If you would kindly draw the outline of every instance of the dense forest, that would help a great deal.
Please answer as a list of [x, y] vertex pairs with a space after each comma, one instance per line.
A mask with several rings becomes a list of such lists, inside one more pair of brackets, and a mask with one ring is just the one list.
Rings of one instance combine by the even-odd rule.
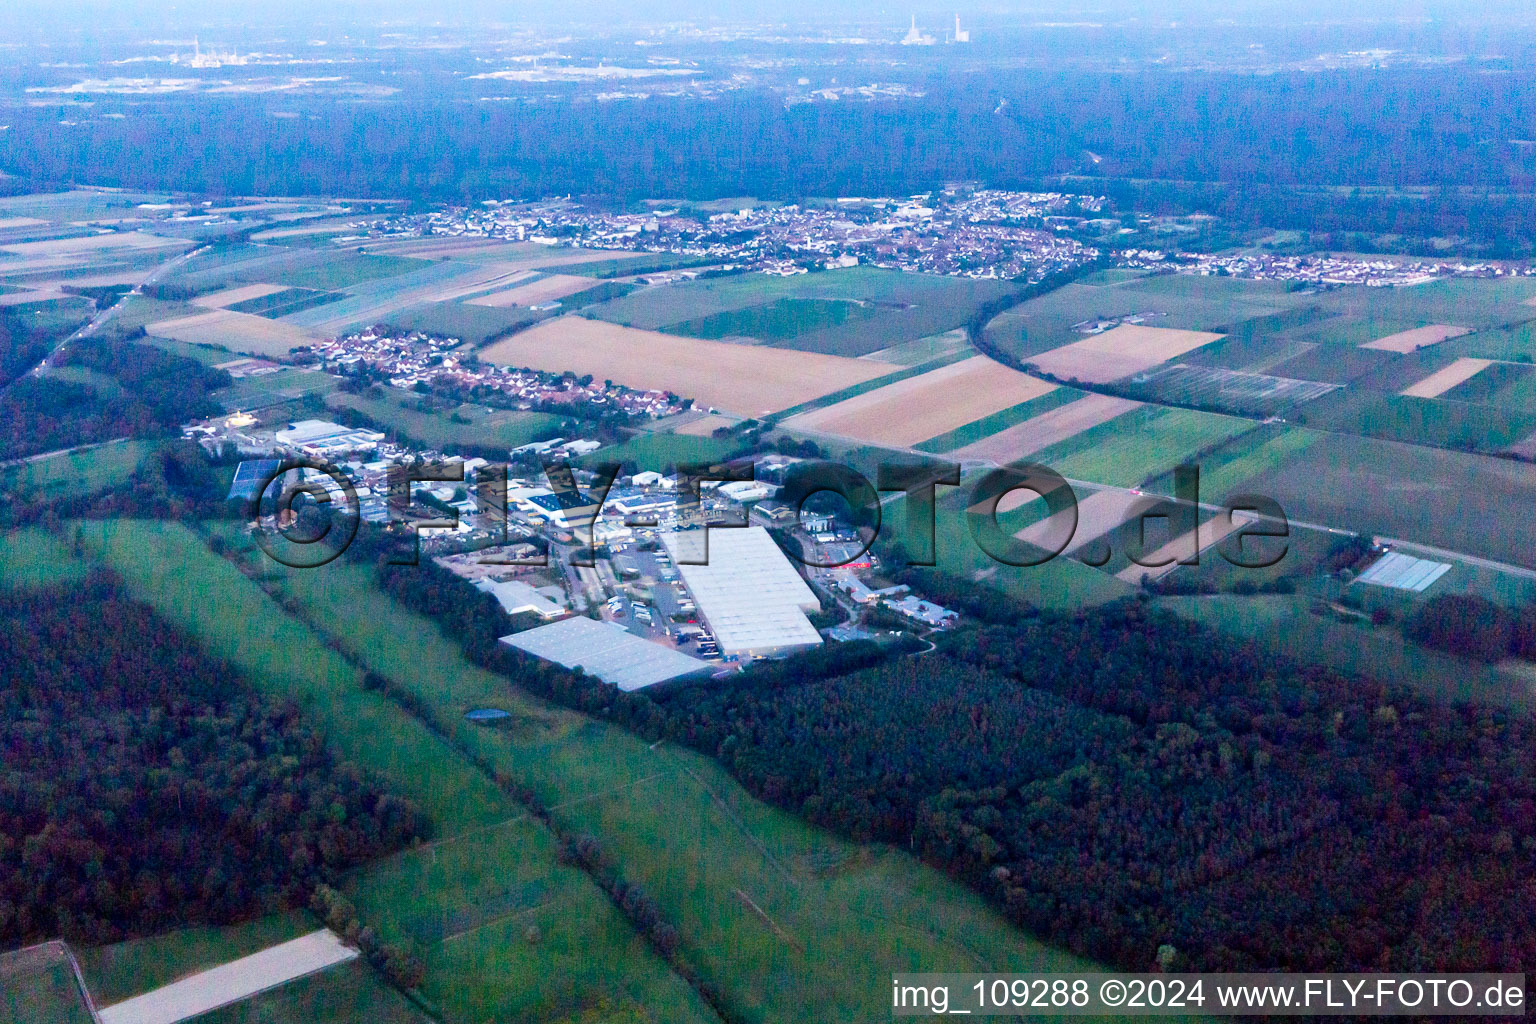
[[33, 368], [49, 353], [57, 342], [77, 328], [85, 319], [84, 314], [76, 321], [53, 322], [40, 326], [27, 306], [0, 307], [0, 387], [4, 387], [17, 377]]
[[424, 820], [410, 803], [385, 794], [349, 766], [336, 764], [294, 706], [268, 702], [248, 689], [232, 667], [212, 659], [147, 608], [124, 597], [109, 578], [97, 577], [63, 591], [0, 595], [0, 764], [0, 947], [57, 936], [92, 944], [199, 922], [217, 923], [307, 902], [316, 885], [349, 866], [392, 852], [423, 832]]
[[85, 381], [49, 375], [23, 377], [10, 383], [0, 394], [0, 458], [17, 458], [41, 452], [122, 437], [162, 437], [187, 421], [220, 412], [208, 393], [232, 383], [227, 373], [149, 345], [102, 335], [74, 341], [55, 358], [57, 365], [91, 370]]
[[839, 645], [755, 667], [735, 681], [677, 685], [629, 694], [499, 646], [495, 636], [511, 629], [493, 601], [434, 564], [389, 565], [378, 532], [364, 531], [353, 557], [378, 560], [382, 586], [398, 599], [437, 620], [477, 661], [504, 673], [521, 688], [715, 756], [753, 793], [851, 837], [897, 843], [969, 882], [1027, 930], [1110, 964], [1145, 969], [1166, 943], [1182, 969], [1404, 970], [1517, 969], [1536, 960], [1529, 922], [1536, 913], [1536, 726], [1526, 716], [1474, 705], [1432, 704], [1393, 684], [1285, 664], [1218, 639], [1207, 629], [1133, 600], [1075, 614], [1035, 611], [991, 590], [924, 571], [914, 578], [924, 592], [964, 609], [972, 624], [943, 638], [935, 652], [915, 656], [866, 643]]
[[1463, 236], [1505, 252], [1536, 240], [1536, 207], [1528, 201], [1536, 175], [1536, 78], [1525, 72], [1483, 74], [1447, 69], [1343, 70], [1250, 75], [1233, 73], [989, 71], [917, 81], [923, 95], [900, 100], [786, 105], [778, 94], [745, 91], [709, 101], [655, 97], [615, 104], [552, 98], [538, 103], [480, 103], [408, 92], [388, 103], [343, 104], [284, 95], [278, 119], [270, 97], [100, 99], [90, 119], [61, 131], [59, 118], [78, 118], [78, 111], [41, 105], [9, 109], [10, 130], [0, 135], [0, 168], [42, 182], [73, 182], [231, 194], [327, 194], [448, 200], [580, 194], [618, 198], [906, 194], [950, 180], [982, 181], [997, 187], [1028, 187], [1072, 176], [1074, 190], [1108, 192], [1141, 209], [1204, 210], [1241, 222], [1307, 230]]
[[1536, 728], [1524, 717], [1483, 708], [1431, 706], [1382, 684], [1278, 665], [1217, 643], [1203, 628], [1134, 603], [1078, 614], [1027, 613], [1010, 625], [985, 625], [947, 638], [936, 655], [892, 661], [851, 675], [780, 686], [691, 687], [659, 698], [674, 737], [720, 757], [752, 791], [841, 832], [905, 844], [976, 886], [1030, 930], [1112, 963], [1146, 967], [1161, 944], [1173, 944], [1189, 969], [1406, 970], [1519, 967], [1536, 959], [1536, 945], [1524, 924], [1536, 910], [1530, 865], [1536, 850]]

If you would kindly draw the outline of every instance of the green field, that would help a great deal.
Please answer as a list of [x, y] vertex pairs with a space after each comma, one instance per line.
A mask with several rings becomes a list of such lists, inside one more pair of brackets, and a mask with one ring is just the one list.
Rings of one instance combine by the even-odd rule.
[[653, 432], [639, 434], [619, 444], [610, 446], [576, 460], [577, 464], [588, 468], [601, 463], [621, 463], [634, 462], [639, 471], [667, 472], [679, 464], [716, 462], [744, 443], [736, 437], [720, 438]]
[[632, 255], [613, 257], [595, 256], [593, 260], [552, 268], [561, 273], [598, 278], [608, 278], [650, 273], [673, 269], [706, 265], [711, 261], [705, 258], [671, 253], [636, 253]]
[[446, 834], [503, 821], [518, 809], [440, 740], [380, 696], [361, 689], [361, 672], [327, 647], [317, 635], [287, 615], [233, 565], [212, 555], [195, 535], [181, 527], [155, 522], [112, 520], [80, 523], [88, 547], [99, 553], [126, 580], [131, 592], [154, 606], [168, 620], [199, 637], [209, 652], [232, 662], [265, 691], [300, 704], [340, 756], [387, 779], [394, 792], [416, 801]]
[[212, 393], [210, 397], [219, 402], [226, 411], [261, 409], [297, 399], [309, 394], [326, 394], [335, 390], [339, 383], [336, 378], [323, 372], [292, 368], [285, 368], [279, 372], [236, 378], [231, 386]]
[[1514, 410], [1470, 403], [1396, 395], [1390, 395], [1372, 401], [1352, 411], [1352, 415], [1333, 417], [1328, 424], [1332, 428], [1381, 438], [1442, 447], [1489, 452], [1500, 450], [1536, 431], [1536, 411]]
[[1030, 458], [1067, 478], [1130, 488], [1163, 474], [1186, 460], [1198, 460], [1202, 452], [1255, 427], [1253, 421], [1203, 412], [1142, 406], [1036, 453]]
[[88, 572], [87, 564], [74, 556], [67, 541], [36, 527], [27, 528], [0, 534], [0, 590], [30, 590], [77, 582], [84, 579]]
[[60, 961], [4, 979], [4, 985], [0, 987], [0, 1024], [92, 1024], [94, 1019], [85, 1003], [76, 977], [67, 960]]
[[367, 965], [354, 961], [294, 981], [236, 1004], [195, 1018], [197, 1024], [364, 1024], [429, 1024], [430, 1019], [401, 994], [389, 986]]
[[[854, 357], [936, 335], [963, 325], [978, 306], [1014, 289], [1007, 283], [855, 267], [789, 277], [752, 274], [700, 280], [663, 288], [645, 289], [612, 301], [587, 307], [586, 315], [631, 326], [713, 337], [751, 333], [748, 328], [767, 330], [778, 346]], [[855, 314], [848, 304], [860, 303]]]
[[366, 282], [397, 276], [430, 266], [428, 261], [386, 255], [326, 254], [323, 262], [287, 269], [280, 268], [258, 274], [252, 279], [274, 284], [325, 292], [335, 291]]
[[0, 496], [34, 502], [88, 496], [126, 483], [145, 457], [157, 448], [156, 442], [126, 440], [111, 442], [61, 454], [48, 455], [17, 465], [0, 468]]
[[1485, 367], [1472, 377], [1439, 396], [1441, 400], [1480, 403], [1516, 408], [1536, 410], [1536, 365], [1520, 363], [1496, 362]]
[[1530, 548], [1529, 508], [1536, 507], [1536, 484], [1528, 465], [1514, 461], [1336, 433], [1248, 482], [1244, 489], [1274, 497], [1292, 517], [1358, 531], [1401, 538], [1529, 567], [1536, 563]]
[[[1246, 490], [1245, 484], [1259, 475], [1275, 471], [1286, 462], [1327, 436], [1318, 431], [1274, 425], [1264, 425], [1223, 445], [1199, 461], [1202, 501], [1218, 502], [1233, 494]], [[1161, 491], [1171, 493], [1171, 474], [1154, 481], [1152, 486]]]
[[[979, 547], [971, 531], [973, 527], [970, 505], [975, 498], [973, 490], [984, 471], [976, 470], [966, 474], [959, 488], [942, 487], [938, 489], [935, 516], [936, 568], [952, 576], [971, 579], [999, 589], [1033, 606], [1055, 609], [1069, 609], [1100, 604], [1132, 595], [1134, 588], [1109, 574], [1068, 557], [1059, 557], [1035, 566], [1013, 566], [999, 562]], [[1005, 534], [1014, 534], [1042, 516], [1045, 507], [1037, 499], [998, 515], [998, 528]], [[883, 507], [882, 535], [905, 542], [908, 528], [905, 516], [905, 498], [898, 496]]]
[[876, 316], [879, 308], [850, 301], [806, 298], [780, 298], [760, 306], [729, 310], [667, 326], [668, 332], [715, 340], [734, 337], [744, 337], [770, 341], [786, 341], [814, 331], [858, 323]]
[[336, 301], [344, 297], [341, 293], [300, 288], [289, 288], [284, 290], [246, 300], [227, 307], [230, 311], [263, 316], [272, 319]]
[[208, 312], [205, 308], [199, 307], [187, 302], [161, 300], [135, 294], [112, 316], [112, 324], [129, 330], [152, 323], [192, 316]]
[[[555, 436], [563, 420], [558, 416], [539, 412], [497, 409], [488, 412], [485, 406], [467, 405], [432, 413], [422, 412], [401, 403], [419, 401], [421, 397], [391, 390], [381, 398], [333, 390], [325, 399], [330, 408], [349, 408], [362, 412], [387, 429], [396, 430], [428, 447], [439, 448], [454, 444], [493, 447], [512, 447]], [[463, 424], [452, 422], [448, 417], [454, 413], [471, 421]]]

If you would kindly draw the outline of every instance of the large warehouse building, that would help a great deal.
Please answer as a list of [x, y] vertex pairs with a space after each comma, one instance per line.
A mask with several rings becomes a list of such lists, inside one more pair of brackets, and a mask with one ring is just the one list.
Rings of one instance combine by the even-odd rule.
[[501, 643], [568, 668], [578, 668], [626, 691], [631, 691], [668, 680], [709, 673], [713, 667], [709, 663], [639, 637], [613, 623], [576, 616], [499, 638]]
[[822, 639], [806, 614], [820, 609], [820, 601], [764, 528], [756, 527], [711, 529], [708, 533], [707, 564], [686, 564], [686, 559], [700, 557], [704, 531], [660, 535], [700, 613], [715, 636], [721, 655], [743, 659], [789, 652], [823, 643]]

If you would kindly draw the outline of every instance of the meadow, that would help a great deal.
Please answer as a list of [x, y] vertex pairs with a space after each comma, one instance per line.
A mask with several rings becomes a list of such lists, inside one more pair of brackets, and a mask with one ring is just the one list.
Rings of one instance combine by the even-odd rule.
[[38, 527], [28, 527], [0, 534], [0, 590], [21, 591], [82, 581], [88, 573], [88, 566], [74, 555], [66, 541]]
[[1373, 627], [1366, 618], [1351, 616], [1346, 620], [1326, 611], [1319, 613], [1312, 598], [1299, 595], [1269, 595], [1247, 596], [1216, 595], [1203, 597], [1161, 598], [1160, 602], [1185, 617], [1200, 621], [1223, 633], [1301, 665], [1311, 665], [1412, 686], [1434, 700], [1466, 701], [1526, 710], [1535, 705], [1528, 676], [1496, 665], [1491, 666], [1429, 650], [1407, 642], [1396, 629]]
[[89, 496], [125, 483], [147, 455], [156, 449], [156, 442], [123, 439], [60, 454], [48, 455], [16, 465], [0, 467], [0, 496], [12, 496], [27, 501], [52, 500]]
[[1164, 473], [1185, 460], [1198, 460], [1202, 452], [1254, 427], [1252, 421], [1189, 410], [1142, 407], [1089, 429], [1069, 439], [1036, 452], [1031, 458], [1065, 477], [1122, 487], [1131, 487]]
[[1275, 469], [1251, 479], [1245, 489], [1272, 496], [1293, 517], [1367, 533], [1393, 536], [1528, 567], [1536, 567], [1531, 548], [1528, 510], [1536, 503], [1536, 486], [1528, 466], [1514, 461], [1376, 439], [1334, 433], [1325, 444], [1313, 444]]
[[[336, 390], [326, 395], [325, 400], [329, 408], [349, 408], [363, 413], [387, 430], [395, 430], [429, 447], [438, 448], [452, 444], [509, 448], [554, 436], [560, 429], [562, 418], [549, 413], [500, 409], [488, 411], [485, 406], [465, 405], [436, 412], [423, 412], [409, 406], [421, 400], [419, 396], [389, 389], [382, 398]], [[457, 424], [448, 418], [455, 414], [470, 422]]]
[[[712, 337], [749, 335], [783, 347], [842, 356], [860, 356], [941, 333], [965, 324], [976, 308], [1012, 290], [1011, 284], [855, 267], [787, 277], [753, 274], [698, 280], [666, 288], [647, 289], [587, 308], [590, 315], [627, 326]], [[754, 329], [766, 331], [771, 337], [751, 333]], [[858, 313], [848, 307], [859, 303]]]
[[722, 311], [707, 316], [670, 325], [666, 329], [670, 332], [714, 340], [740, 337], [773, 342], [789, 340], [809, 332], [858, 323], [876, 316], [880, 311], [875, 307], [845, 300], [798, 298], [779, 298], [763, 305]]
[[605, 447], [577, 460], [577, 464], [589, 468], [601, 463], [634, 463], [638, 471], [669, 472], [680, 464], [717, 462], [742, 445], [740, 439], [732, 437], [722, 438], [656, 431], [638, 434], [618, 444]]

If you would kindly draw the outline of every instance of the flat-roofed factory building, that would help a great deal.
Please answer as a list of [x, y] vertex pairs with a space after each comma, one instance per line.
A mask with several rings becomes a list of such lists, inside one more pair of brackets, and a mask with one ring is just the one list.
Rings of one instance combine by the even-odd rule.
[[660, 535], [701, 615], [713, 633], [722, 656], [741, 659], [785, 653], [822, 644], [822, 638], [806, 614], [820, 609], [819, 599], [763, 527], [715, 528], [708, 532], [708, 564], [687, 564], [703, 556], [704, 530]]
[[713, 667], [707, 662], [691, 657], [669, 647], [648, 641], [613, 623], [576, 616], [499, 638], [501, 643], [568, 668], [580, 667], [585, 672], [628, 692], [669, 680], [708, 673]]

